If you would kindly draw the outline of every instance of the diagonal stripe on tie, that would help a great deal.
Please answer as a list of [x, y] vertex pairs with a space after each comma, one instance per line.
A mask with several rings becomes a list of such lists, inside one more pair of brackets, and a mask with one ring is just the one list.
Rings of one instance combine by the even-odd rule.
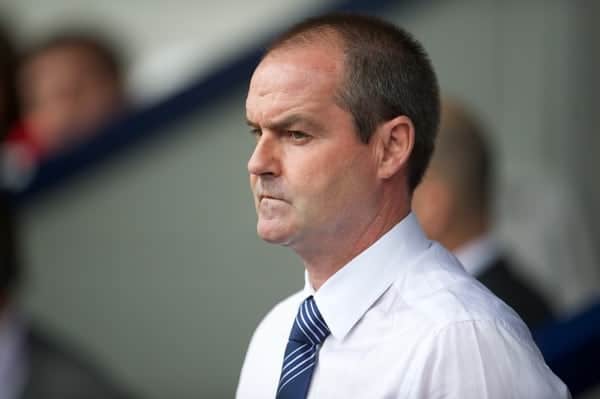
[[285, 363], [287, 359], [296, 353], [304, 348], [308, 347], [308, 344], [305, 344], [301, 346], [297, 348], [297, 349], [286, 355], [284, 359], [284, 363]]
[[330, 333], [329, 329], [317, 307], [314, 299], [311, 295], [301, 305], [294, 321], [284, 356], [281, 374], [276, 399], [305, 399], [317, 360], [317, 354], [321, 345]]
[[[285, 370], [292, 366], [298, 361], [307, 356], [309, 356], [314, 352], [312, 347], [308, 347], [305, 351], [301, 352], [298, 354], [293, 358], [286, 362], [284, 362], [284, 365], [282, 370]], [[283, 374], [281, 377], [283, 378]]]

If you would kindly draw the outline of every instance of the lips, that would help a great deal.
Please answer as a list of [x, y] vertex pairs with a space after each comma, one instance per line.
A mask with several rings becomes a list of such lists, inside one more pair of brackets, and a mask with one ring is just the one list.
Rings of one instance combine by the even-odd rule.
[[258, 198], [259, 198], [259, 202], [260, 201], [264, 199], [269, 199], [283, 201], [283, 199], [279, 198], [274, 196], [261, 194]]
[[287, 202], [286, 197], [281, 189], [275, 184], [271, 184], [271, 182], [258, 181], [256, 185], [253, 187], [254, 191], [256, 197], [259, 202], [264, 199], [277, 200]]

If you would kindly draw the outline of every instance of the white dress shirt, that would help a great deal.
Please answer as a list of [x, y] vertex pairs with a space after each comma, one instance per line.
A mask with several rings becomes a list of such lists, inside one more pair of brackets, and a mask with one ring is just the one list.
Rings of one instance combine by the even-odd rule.
[[443, 247], [425, 237], [414, 215], [412, 213], [369, 248], [351, 261], [330, 278], [315, 293], [306, 279], [304, 290], [279, 303], [262, 321], [253, 335], [242, 369], [236, 399], [266, 399], [275, 397], [287, 340], [300, 303], [309, 295], [314, 295], [315, 301], [331, 332], [321, 347], [307, 398], [314, 399], [342, 398], [463, 399], [562, 399], [570, 397], [567, 388], [546, 365], [527, 328], [513, 311], [464, 271], [459, 262]]
[[485, 272], [489, 267], [493, 265], [495, 260], [499, 257], [501, 252], [497, 242], [489, 233], [470, 241], [456, 249], [453, 253], [463, 266], [468, 273], [474, 276], [478, 276]]

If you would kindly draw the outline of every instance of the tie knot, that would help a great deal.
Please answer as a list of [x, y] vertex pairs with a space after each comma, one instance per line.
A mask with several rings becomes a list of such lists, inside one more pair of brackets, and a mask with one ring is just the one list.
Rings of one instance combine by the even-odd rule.
[[327, 337], [331, 333], [317, 307], [313, 297], [311, 296], [304, 300], [300, 307], [293, 326], [290, 336], [290, 340], [300, 343], [307, 343], [313, 345], [320, 345]]

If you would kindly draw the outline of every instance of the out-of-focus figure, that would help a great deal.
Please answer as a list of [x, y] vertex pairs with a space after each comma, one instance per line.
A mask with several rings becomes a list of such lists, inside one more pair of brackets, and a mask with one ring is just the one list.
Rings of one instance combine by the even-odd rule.
[[431, 163], [422, 184], [416, 189], [413, 201], [413, 207], [425, 231], [431, 239], [437, 240], [454, 253], [468, 271], [514, 309], [520, 315], [530, 328], [535, 327], [552, 316], [550, 308], [542, 297], [518, 274], [506, 252], [502, 248], [492, 234], [493, 180], [493, 160], [481, 124], [464, 106], [454, 101], [447, 100], [443, 103], [440, 129]]
[[504, 195], [499, 198], [497, 209], [499, 216], [497, 228], [499, 237], [512, 248], [527, 268], [526, 274], [541, 282], [546, 296], [560, 315], [574, 315], [600, 298], [600, 264], [598, 260], [598, 251], [597, 238], [591, 230], [592, 219], [588, 213], [585, 204], [578, 195], [573, 179], [566, 178], [560, 170], [549, 165], [542, 174], [526, 171], [505, 178], [503, 189]]
[[123, 74], [120, 58], [110, 46], [94, 35], [82, 33], [63, 33], [50, 38], [26, 51], [22, 58], [19, 66], [16, 86], [22, 112], [21, 120], [13, 128], [9, 134], [5, 146], [13, 168], [29, 170], [41, 161], [85, 140], [109, 119], [123, 109], [125, 101]]
[[[22, 270], [19, 252], [15, 211], [9, 204], [6, 196], [0, 189], [0, 399], [74, 399], [79, 398], [116, 399], [125, 397], [99, 370], [66, 344], [54, 338], [38, 325], [27, 318], [17, 305], [16, 298]], [[28, 58], [26, 75], [32, 80], [27, 82], [37, 105], [28, 104], [26, 113], [31, 119], [35, 113], [39, 121], [48, 120], [44, 131], [52, 136], [47, 139], [37, 135], [41, 130], [30, 136], [11, 136], [12, 143], [28, 146], [37, 145], [45, 150], [58, 150], [62, 140], [71, 140], [59, 135], [59, 127], [88, 127], [87, 123], [97, 122], [101, 116], [107, 116], [109, 107], [121, 102], [121, 91], [116, 82], [107, 77], [86, 78], [84, 69], [102, 76], [100, 71], [92, 72], [92, 66], [84, 66], [93, 55], [87, 55], [86, 45], [79, 49], [84, 42], [77, 44], [57, 47], [55, 54], [54, 46], [42, 47]], [[15, 84], [16, 56], [10, 37], [0, 30], [0, 139], [3, 139], [18, 118]], [[49, 81], [36, 73], [51, 73], [59, 80]], [[92, 94], [84, 94], [96, 85], [101, 93], [94, 99]], [[50, 116], [52, 107], [62, 116], [54, 118]], [[74, 118], [72, 122], [59, 120], [70, 115]], [[92, 110], [97, 107], [106, 109], [106, 114]], [[102, 87], [102, 81], [115, 87]], [[68, 85], [70, 79], [78, 84]], [[81, 65], [70, 65], [71, 60]], [[24, 147], [26, 151], [35, 147]], [[4, 157], [8, 154], [4, 152], [0, 155]], [[77, 55], [79, 51], [85, 55]]]
[[5, 198], [0, 193], [0, 399], [77, 399], [81, 398], [98, 399], [126, 398], [95, 366], [84, 359], [81, 355], [34, 323], [22, 313], [15, 302], [16, 293], [22, 269], [18, 254], [17, 235], [13, 211], [9, 206]]

